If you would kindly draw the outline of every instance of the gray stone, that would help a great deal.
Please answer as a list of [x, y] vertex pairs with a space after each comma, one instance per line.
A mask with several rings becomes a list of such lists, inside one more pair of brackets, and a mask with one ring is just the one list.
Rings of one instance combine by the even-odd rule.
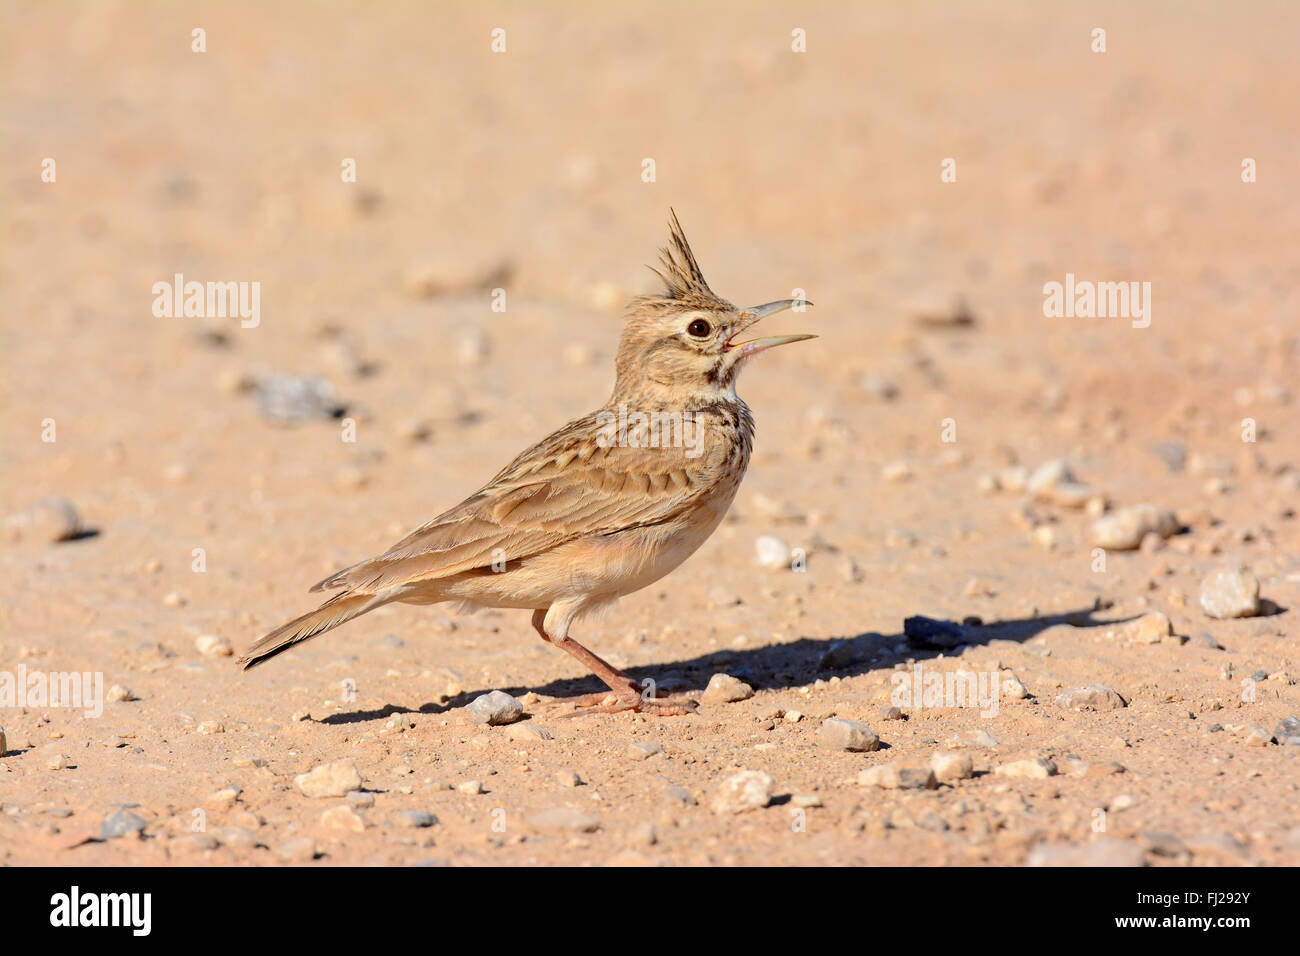
[[912, 616], [904, 620], [904, 633], [910, 645], [930, 649], [951, 649], [967, 642], [962, 627], [949, 621], [935, 619], [922, 616]]
[[663, 752], [664, 749], [662, 743], [658, 741], [637, 741], [629, 744], [627, 751], [629, 757], [635, 760], [645, 760], [652, 756]]
[[1102, 711], [1115, 710], [1127, 707], [1128, 702], [1115, 689], [1105, 686], [1096, 685], [1074, 689], [1061, 694], [1056, 697], [1058, 705], [1066, 709], [1081, 711]]
[[4, 522], [5, 535], [11, 540], [27, 540], [40, 543], [50, 542], [55, 543], [74, 539], [82, 533], [81, 521], [76, 508], [69, 499], [54, 496], [44, 498], [24, 510], [8, 516]]
[[1104, 837], [1087, 844], [1045, 844], [1037, 846], [1029, 855], [1027, 865], [1037, 867], [1136, 867], [1146, 865], [1146, 853], [1141, 847], [1131, 841], [1108, 837]]
[[475, 722], [490, 725], [504, 725], [518, 720], [523, 716], [524, 710], [522, 704], [513, 697], [499, 690], [495, 690], [478, 697], [467, 706], [466, 710]]
[[955, 753], [939, 752], [932, 756], [930, 765], [937, 781], [950, 784], [954, 782], [971, 778], [974, 771], [974, 765], [973, 758], [967, 753]]
[[299, 378], [281, 374], [272, 374], [261, 380], [258, 385], [257, 398], [259, 410], [265, 420], [277, 425], [295, 425], [314, 420], [335, 418], [341, 410], [329, 382], [321, 378], [311, 376]]
[[110, 840], [133, 834], [140, 833], [146, 828], [146, 821], [138, 815], [127, 810], [119, 810], [104, 819], [101, 825], [100, 839], [105, 840]]
[[540, 829], [551, 829], [581, 832], [593, 832], [600, 828], [600, 820], [596, 817], [571, 807], [558, 807], [534, 814], [529, 820], [532, 825]]
[[1222, 645], [1211, 635], [1206, 632], [1199, 632], [1188, 638], [1188, 645], [1205, 648], [1219, 650], [1223, 649]]
[[1093, 524], [1090, 531], [1091, 539], [1094, 544], [1108, 550], [1133, 550], [1138, 548], [1146, 534], [1153, 533], [1164, 539], [1176, 533], [1180, 526], [1172, 510], [1159, 508], [1150, 504], [1138, 504], [1098, 518]]
[[1042, 758], [1030, 758], [1006, 763], [995, 768], [995, 775], [1014, 778], [1031, 779], [1043, 779], [1056, 775], [1057, 769], [1053, 761]]
[[715, 795], [712, 805], [713, 813], [722, 815], [742, 813], [746, 811], [766, 807], [771, 803], [773, 778], [763, 771], [742, 771], [728, 777], [722, 784]]
[[684, 787], [674, 785], [665, 788], [664, 793], [669, 800], [677, 804], [684, 806], [695, 806], [698, 802], [694, 796]]
[[396, 821], [399, 826], [410, 828], [428, 828], [437, 824], [439, 819], [433, 814], [424, 810], [412, 809], [400, 811], [396, 815]]
[[820, 737], [822, 743], [835, 750], [854, 752], [866, 752], [878, 750], [881, 743], [880, 737], [867, 725], [857, 722], [840, 718], [830, 718], [823, 721], [821, 728]]
[[1294, 716], [1285, 718], [1277, 724], [1273, 732], [1274, 738], [1279, 745], [1288, 746], [1300, 746], [1300, 719]]
[[753, 697], [754, 691], [750, 685], [730, 675], [723, 673], [717, 673], [712, 676], [702, 696], [702, 700], [712, 703], [725, 703], [742, 701]]
[[1212, 572], [1202, 581], [1199, 600], [1202, 609], [1207, 616], [1217, 619], [1239, 618], [1256, 616], [1260, 612], [1259, 581], [1250, 571], [1240, 568], [1223, 568]]
[[1178, 472], [1184, 469], [1187, 459], [1186, 447], [1179, 441], [1164, 441], [1155, 445], [1152, 450], [1162, 461], [1170, 472]]
[[289, 863], [303, 863], [310, 862], [316, 858], [317, 854], [316, 846], [313, 840], [309, 838], [301, 838], [283, 842], [277, 847], [276, 852], [280, 859]]
[[348, 792], [361, 789], [362, 777], [351, 759], [337, 761], [315, 767], [308, 773], [295, 776], [295, 784], [304, 795], [311, 798], [321, 798], [344, 797]]
[[932, 769], [928, 767], [908, 766], [895, 762], [868, 768], [860, 772], [857, 779], [858, 784], [864, 786], [873, 786], [885, 789], [924, 789], [931, 790], [937, 788], [937, 779]]

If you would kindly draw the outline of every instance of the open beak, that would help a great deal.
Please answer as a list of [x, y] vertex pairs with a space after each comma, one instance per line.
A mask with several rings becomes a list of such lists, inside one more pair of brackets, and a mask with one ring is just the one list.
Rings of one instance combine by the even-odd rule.
[[[772, 302], [742, 310], [738, 330], [726, 341], [725, 352], [737, 354], [735, 359], [739, 360], [777, 346], [817, 338], [810, 334], [800, 334], [765, 337], [738, 343], [732, 340], [766, 316], [790, 309], [802, 300], [787, 299]], [[804, 306], [813, 304], [802, 299]]]

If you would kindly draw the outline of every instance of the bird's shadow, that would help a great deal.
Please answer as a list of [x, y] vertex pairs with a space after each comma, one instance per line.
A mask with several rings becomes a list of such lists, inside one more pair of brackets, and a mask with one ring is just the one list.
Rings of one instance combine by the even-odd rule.
[[[811, 638], [753, 648], [724, 648], [684, 660], [626, 668], [626, 672], [639, 682], [652, 681], [665, 692], [688, 691], [704, 689], [713, 673], [724, 672], [743, 680], [757, 689], [779, 690], [807, 685], [819, 678], [852, 677], [875, 670], [890, 670], [898, 661], [932, 659], [942, 654], [955, 658], [971, 648], [982, 647], [997, 639], [1024, 643], [1045, 630], [1061, 623], [1083, 628], [1115, 626], [1134, 618], [1097, 618], [1105, 608], [1096, 607], [1045, 616], [963, 624], [910, 617], [904, 631], [887, 634], [868, 632], [850, 636]], [[390, 704], [379, 710], [344, 712], [321, 719], [325, 724], [346, 724], [387, 718], [396, 713], [442, 713], [463, 706], [489, 690], [503, 690], [517, 697], [530, 691], [546, 697], [565, 698], [605, 689], [595, 676], [551, 681], [545, 685], [486, 688], [464, 692], [446, 701], [409, 708]]]

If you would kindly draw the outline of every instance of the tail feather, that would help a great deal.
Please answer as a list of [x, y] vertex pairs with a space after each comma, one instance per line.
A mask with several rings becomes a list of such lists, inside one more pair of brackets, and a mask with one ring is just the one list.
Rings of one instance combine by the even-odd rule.
[[246, 670], [299, 643], [318, 635], [388, 602], [392, 598], [373, 594], [356, 594], [344, 592], [328, 600], [317, 609], [292, 620], [267, 634], [251, 646], [238, 661], [239, 666]]

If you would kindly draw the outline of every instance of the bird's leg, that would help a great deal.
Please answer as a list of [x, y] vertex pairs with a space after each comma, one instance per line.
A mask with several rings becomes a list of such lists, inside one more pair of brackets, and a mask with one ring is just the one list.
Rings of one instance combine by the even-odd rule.
[[573, 698], [570, 702], [590, 713], [611, 713], [629, 711], [674, 715], [690, 713], [696, 710], [694, 700], [672, 701], [644, 696], [636, 680], [609, 663], [566, 634], [561, 639], [548, 634], [544, 626], [545, 610], [536, 610], [531, 623], [544, 640], [571, 654], [608, 685], [610, 691]]

